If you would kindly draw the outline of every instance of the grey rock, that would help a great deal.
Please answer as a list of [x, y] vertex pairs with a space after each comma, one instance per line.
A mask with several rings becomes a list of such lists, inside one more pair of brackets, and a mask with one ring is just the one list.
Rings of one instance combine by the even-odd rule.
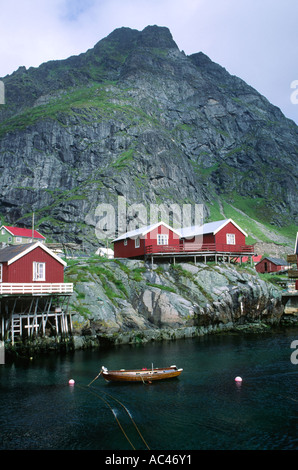
[[[279, 324], [283, 315], [283, 308], [281, 300], [281, 291], [273, 285], [265, 282], [252, 272], [239, 272], [235, 269], [223, 265], [203, 268], [184, 263], [180, 267], [168, 265], [166, 270], [158, 270], [158, 287], [150, 285], [147, 280], [155, 279], [155, 271], [141, 261], [124, 260], [125, 272], [121, 262], [116, 263], [112, 261], [98, 262], [100, 268], [113, 273], [114, 278], [106, 285], [103, 277], [95, 274], [97, 263], [92, 260], [92, 280], [75, 281], [81, 277], [78, 267], [72, 277], [75, 287], [75, 292], [71, 303], [74, 323], [77, 325], [76, 334], [90, 335], [99, 338], [107, 338], [112, 342], [123, 342], [148, 341], [154, 339], [169, 339], [207, 334], [211, 332], [224, 331], [251, 325], [266, 325]], [[136, 265], [141, 269], [136, 280], [133, 273]], [[125, 291], [119, 291], [119, 278], [126, 287]], [[82, 306], [85, 312], [82, 318]], [[84, 273], [89, 272], [84, 266]]]

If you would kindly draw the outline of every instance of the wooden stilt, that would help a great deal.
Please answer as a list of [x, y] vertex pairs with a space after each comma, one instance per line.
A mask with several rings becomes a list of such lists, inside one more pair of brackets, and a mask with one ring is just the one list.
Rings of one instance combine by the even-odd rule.
[[55, 312], [55, 319], [56, 331], [56, 335], [60, 334], [59, 333], [59, 329], [58, 324], [57, 315]]
[[[0, 297], [0, 340], [4, 340], [10, 337], [13, 345], [18, 338], [31, 338], [38, 334], [42, 336], [46, 335], [46, 329], [49, 324], [55, 325], [55, 334], [65, 336], [72, 331], [72, 327], [71, 314], [68, 315], [68, 310], [70, 299], [69, 295], [50, 294], [45, 296], [14, 295], [12, 294], [8, 296]], [[55, 302], [56, 310], [52, 309]]]

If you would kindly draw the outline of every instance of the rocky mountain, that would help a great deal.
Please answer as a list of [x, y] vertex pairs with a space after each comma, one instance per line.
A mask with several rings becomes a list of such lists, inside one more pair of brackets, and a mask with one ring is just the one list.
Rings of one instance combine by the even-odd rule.
[[298, 129], [295, 123], [284, 116], [281, 111], [241, 79], [231, 75], [201, 52], [188, 56], [178, 48], [167, 27], [149, 26], [142, 31], [120, 27], [85, 53], [64, 60], [47, 62], [36, 68], [20, 68], [11, 75], [4, 77], [6, 104], [0, 107], [0, 202], [2, 222], [30, 226], [34, 211], [36, 227], [52, 241], [73, 241], [91, 248], [98, 244], [95, 232], [97, 205], [103, 203], [117, 205], [118, 196], [125, 196], [127, 204], [195, 204], [204, 203], [206, 217], [212, 220], [232, 216], [256, 241], [267, 242], [272, 240], [288, 243], [294, 235], [298, 221], [297, 167]]

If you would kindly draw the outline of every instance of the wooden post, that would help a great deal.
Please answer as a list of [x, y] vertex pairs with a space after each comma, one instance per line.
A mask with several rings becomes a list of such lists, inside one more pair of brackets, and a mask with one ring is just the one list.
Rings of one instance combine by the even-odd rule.
[[58, 335], [59, 331], [58, 324], [57, 315], [55, 312], [55, 319], [56, 331], [56, 335]]
[[67, 316], [68, 315], [64, 314], [64, 310], [63, 313], [63, 317], [65, 328], [65, 333], [68, 334], [68, 327], [67, 320]]
[[45, 334], [45, 327], [48, 320], [49, 313], [51, 308], [52, 302], [52, 297], [51, 295], [48, 301], [46, 316], [45, 321], [43, 327], [43, 334]]

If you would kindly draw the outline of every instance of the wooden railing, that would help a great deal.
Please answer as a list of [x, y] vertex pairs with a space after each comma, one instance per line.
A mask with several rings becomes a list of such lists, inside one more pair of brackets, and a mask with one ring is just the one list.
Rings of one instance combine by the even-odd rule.
[[245, 254], [249, 254], [254, 252], [254, 245], [238, 245], [216, 244], [206, 244], [184, 243], [186, 244], [174, 245], [152, 245], [146, 246], [146, 254], [163, 253], [183, 253], [187, 252], [198, 253], [226, 253]]
[[68, 294], [73, 292], [73, 283], [0, 283], [0, 295], [3, 294], [37, 294], [60, 293], [64, 293]]

